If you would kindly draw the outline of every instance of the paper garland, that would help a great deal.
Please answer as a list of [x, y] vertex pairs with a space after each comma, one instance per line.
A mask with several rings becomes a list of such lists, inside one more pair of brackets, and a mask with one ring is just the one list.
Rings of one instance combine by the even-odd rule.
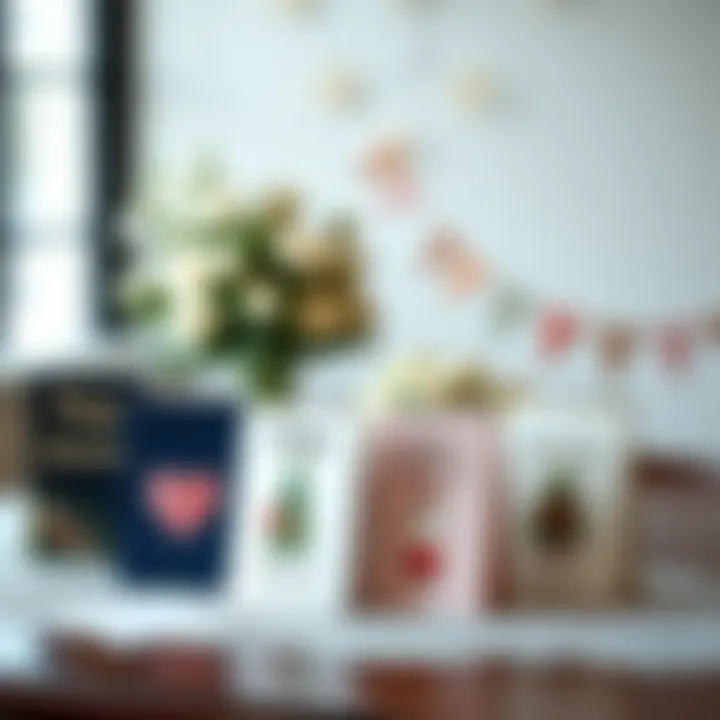
[[636, 340], [635, 334], [631, 329], [621, 326], [611, 326], [602, 330], [600, 338], [600, 352], [604, 369], [611, 371], [618, 371], [626, 368], [630, 362], [635, 348]]
[[660, 357], [664, 366], [673, 373], [685, 373], [692, 367], [693, 356], [701, 340], [720, 346], [720, 311], [713, 313], [703, 321], [650, 327], [642, 327], [627, 323], [602, 324], [594, 322], [570, 307], [560, 307], [539, 302], [517, 285], [505, 282], [491, 274], [485, 261], [463, 238], [460, 233], [450, 227], [443, 227], [433, 232], [424, 246], [424, 263], [440, 280], [452, 297], [463, 298], [474, 292], [482, 291], [492, 282], [490, 327], [493, 332], [504, 335], [519, 328], [531, 318], [536, 319], [535, 349], [538, 356], [547, 362], [558, 362], [567, 358], [585, 335], [593, 343], [604, 371], [614, 373], [628, 370], [640, 343], [647, 340]]
[[705, 328], [709, 340], [714, 343], [720, 345], [720, 312], [715, 316], [710, 318], [707, 322]]
[[361, 171], [364, 177], [379, 195], [391, 210], [408, 210], [417, 204], [420, 194], [415, 172], [413, 152], [409, 142], [404, 137], [382, 137], [369, 148], [361, 164]]
[[366, 89], [360, 76], [351, 70], [340, 67], [333, 67], [323, 73], [319, 83], [319, 91], [325, 105], [334, 112], [345, 114], [358, 110], [363, 103], [366, 93]]
[[450, 229], [442, 229], [433, 234], [428, 244], [426, 255], [426, 261], [432, 269], [442, 276], [452, 295], [457, 298], [463, 298], [483, 288], [487, 277], [486, 269], [483, 260], [470, 250], [457, 233]]
[[[701, 338], [720, 346], [720, 309], [700, 323], [693, 321], [684, 324], [649, 328], [623, 323], [598, 325], [571, 308], [560, 308], [537, 302], [521, 289], [495, 278], [484, 258], [471, 248], [459, 232], [451, 227], [439, 227], [432, 232], [423, 247], [423, 264], [439, 277], [450, 295], [457, 299], [463, 299], [490, 286], [496, 288], [492, 300], [492, 329], [499, 333], [518, 328], [528, 316], [537, 316], [536, 353], [547, 362], [557, 362], [569, 356], [582, 337], [589, 335], [599, 355], [602, 368], [607, 372], [618, 372], [629, 368], [641, 338], [654, 337], [656, 349], [665, 367], [675, 373], [686, 372], [691, 366], [694, 353]], [[413, 155], [407, 142], [399, 137], [385, 137], [369, 149], [361, 168], [364, 176], [394, 209], [407, 209], [418, 202], [420, 197]]]
[[531, 302], [530, 298], [519, 288], [508, 285], [499, 287], [493, 298], [493, 305], [492, 328], [496, 334], [504, 334], [516, 328], [530, 312]]
[[456, 75], [453, 79], [450, 87], [453, 104], [461, 113], [467, 116], [476, 116], [489, 110], [498, 101], [499, 93], [497, 80], [489, 72], [475, 68], [468, 68]]
[[581, 328], [581, 321], [571, 312], [564, 309], [548, 309], [541, 317], [538, 325], [537, 344], [538, 354], [548, 360], [556, 360], [570, 352], [579, 336]]
[[690, 328], [679, 326], [675, 326], [662, 329], [659, 337], [659, 349], [666, 366], [673, 371], [681, 371], [687, 369], [692, 359], [694, 344], [694, 338]]

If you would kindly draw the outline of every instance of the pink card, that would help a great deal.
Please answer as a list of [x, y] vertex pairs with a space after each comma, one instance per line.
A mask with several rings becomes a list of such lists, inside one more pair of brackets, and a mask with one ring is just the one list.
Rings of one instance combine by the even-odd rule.
[[498, 529], [496, 514], [499, 468], [499, 436], [497, 426], [491, 418], [468, 414], [429, 414], [425, 416], [392, 416], [379, 421], [372, 430], [366, 463], [359, 577], [357, 584], [358, 601], [365, 609], [382, 612], [404, 612], [449, 615], [470, 615], [491, 604], [495, 589], [493, 560], [496, 556]]

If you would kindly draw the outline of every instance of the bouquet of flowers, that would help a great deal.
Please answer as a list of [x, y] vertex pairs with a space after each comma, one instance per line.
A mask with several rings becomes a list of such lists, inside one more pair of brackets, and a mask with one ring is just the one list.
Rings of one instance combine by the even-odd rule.
[[204, 165], [197, 168], [174, 193], [144, 198], [132, 211], [133, 236], [146, 240], [138, 246], [137, 261], [122, 286], [122, 300], [132, 322], [148, 325], [161, 333], [180, 356], [212, 364], [227, 363], [242, 370], [248, 389], [260, 397], [283, 396], [292, 388], [295, 368], [302, 357], [359, 342], [369, 332], [371, 312], [361, 287], [362, 261], [355, 225], [347, 218], [334, 219], [319, 231], [309, 233], [303, 225], [299, 199], [293, 191], [280, 189], [242, 202], [216, 166]]

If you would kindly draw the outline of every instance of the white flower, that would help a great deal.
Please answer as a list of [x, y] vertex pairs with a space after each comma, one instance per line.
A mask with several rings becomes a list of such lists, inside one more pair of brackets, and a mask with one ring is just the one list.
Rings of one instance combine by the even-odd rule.
[[248, 291], [246, 299], [246, 308], [247, 312], [251, 318], [257, 321], [263, 321], [271, 319], [278, 313], [280, 305], [280, 299], [279, 294], [276, 289], [265, 283], [257, 283], [251, 287]]
[[199, 193], [197, 197], [191, 198], [182, 211], [182, 216], [189, 224], [210, 227], [221, 226], [238, 215], [241, 210], [241, 205], [237, 197], [229, 188], [217, 187]]
[[284, 262], [291, 266], [298, 267], [306, 264], [311, 256], [316, 252], [317, 242], [315, 238], [310, 235], [305, 231], [299, 230], [294, 230], [284, 234], [278, 241], [277, 253], [279, 258]]
[[167, 264], [171, 314], [171, 331], [175, 339], [184, 344], [195, 346], [205, 337], [214, 319], [207, 292], [209, 283], [222, 272], [226, 264], [222, 262], [222, 254], [205, 252], [198, 250], [185, 250], [176, 254], [168, 260]]

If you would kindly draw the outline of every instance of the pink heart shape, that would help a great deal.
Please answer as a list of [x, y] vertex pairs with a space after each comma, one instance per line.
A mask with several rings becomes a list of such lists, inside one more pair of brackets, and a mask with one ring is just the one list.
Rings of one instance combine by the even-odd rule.
[[196, 536], [206, 527], [219, 508], [221, 499], [220, 485], [214, 472], [203, 470], [185, 470], [163, 469], [152, 474], [147, 484], [147, 500], [151, 513], [167, 533], [177, 539], [185, 540]]

